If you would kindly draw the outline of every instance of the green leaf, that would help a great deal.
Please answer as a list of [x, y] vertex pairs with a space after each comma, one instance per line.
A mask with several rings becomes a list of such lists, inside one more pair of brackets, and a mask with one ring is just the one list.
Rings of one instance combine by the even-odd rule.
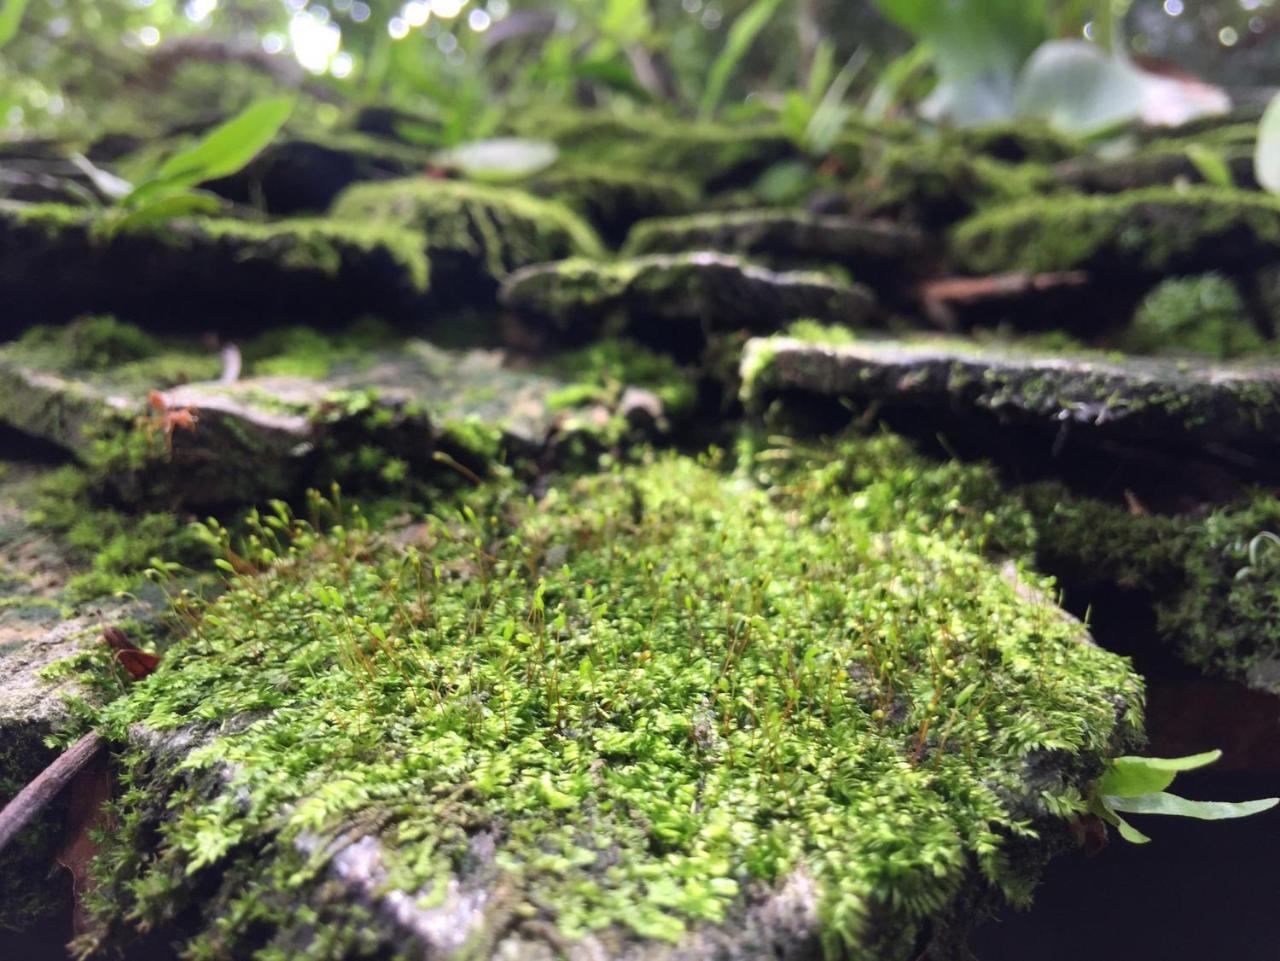
[[1203, 767], [1217, 761], [1222, 753], [1219, 749], [1200, 754], [1178, 758], [1155, 758], [1132, 756], [1124, 756], [1112, 759], [1098, 784], [1097, 792], [1104, 796], [1125, 798], [1136, 797], [1163, 790], [1170, 785], [1178, 773]]
[[1258, 182], [1265, 190], [1274, 193], [1280, 193], [1280, 94], [1273, 98], [1265, 111], [1260, 123], [1254, 160], [1255, 175]]
[[468, 177], [489, 181], [507, 181], [521, 179], [545, 169], [555, 163], [558, 157], [558, 150], [554, 144], [546, 141], [518, 138], [498, 138], [465, 143], [434, 154], [433, 161], [442, 166], [459, 170]]
[[725, 45], [711, 66], [699, 108], [699, 119], [708, 120], [713, 117], [723, 98], [728, 82], [737, 66], [749, 51], [758, 35], [768, 23], [781, 5], [781, 0], [756, 0], [745, 12], [735, 20], [729, 31]]
[[28, 0], [5, 0], [0, 7], [0, 47], [3, 47], [15, 37], [18, 33]]
[[1246, 817], [1272, 809], [1280, 802], [1280, 797], [1241, 802], [1215, 802], [1193, 801], [1165, 792], [1158, 792], [1135, 797], [1104, 797], [1104, 802], [1114, 810], [1134, 814], [1149, 814], [1187, 817], [1203, 820], [1219, 820]]
[[194, 191], [159, 196], [127, 209], [120, 208], [103, 223], [105, 235], [110, 236], [118, 233], [199, 213], [215, 213], [221, 210], [222, 201], [212, 194]]
[[1122, 818], [1115, 816], [1115, 824], [1122, 838], [1130, 843], [1141, 844], [1145, 844], [1150, 842], [1150, 838], [1135, 828]]
[[1205, 183], [1216, 186], [1229, 188], [1234, 186], [1234, 178], [1229, 165], [1220, 152], [1200, 143], [1188, 143], [1184, 149], [1188, 159], [1196, 169]]
[[257, 101], [235, 117], [213, 129], [194, 145], [172, 156], [161, 166], [152, 179], [191, 185], [231, 175], [241, 169], [272, 141], [293, 110], [293, 101], [287, 97]]
[[1046, 42], [1036, 50], [1019, 76], [1015, 96], [1016, 109], [1019, 115], [1044, 119], [1054, 128], [1067, 134], [1082, 135], [1137, 119], [1142, 111], [1144, 87], [1140, 73], [1125, 61], [1107, 55], [1089, 42], [1068, 40]]

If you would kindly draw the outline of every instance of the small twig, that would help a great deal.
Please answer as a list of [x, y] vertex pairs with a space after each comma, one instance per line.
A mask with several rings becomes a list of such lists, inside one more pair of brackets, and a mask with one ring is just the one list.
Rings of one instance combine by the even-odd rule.
[[98, 733], [88, 733], [54, 761], [40, 774], [17, 794], [0, 812], [0, 853], [13, 838], [41, 814], [44, 810], [75, 777], [85, 767], [106, 748], [106, 740]]

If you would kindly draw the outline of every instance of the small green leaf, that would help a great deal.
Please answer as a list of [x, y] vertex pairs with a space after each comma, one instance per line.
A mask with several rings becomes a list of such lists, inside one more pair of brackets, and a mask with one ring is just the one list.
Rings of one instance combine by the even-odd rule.
[[1192, 801], [1163, 791], [1136, 797], [1105, 797], [1103, 801], [1115, 810], [1130, 813], [1177, 816], [1208, 820], [1219, 820], [1246, 817], [1269, 810], [1280, 803], [1280, 797], [1241, 802], [1214, 802]]
[[1276, 95], [1271, 101], [1263, 115], [1259, 127], [1254, 163], [1256, 179], [1265, 190], [1274, 193], [1280, 193], [1280, 95]]
[[1216, 761], [1221, 757], [1221, 750], [1215, 750], [1200, 754], [1173, 759], [1125, 756], [1112, 759], [1099, 783], [1098, 793], [1105, 796], [1127, 798], [1140, 796], [1164, 790], [1174, 779], [1178, 773], [1203, 767]]
[[768, 23], [781, 5], [781, 0], [757, 0], [747, 10], [736, 19], [730, 29], [724, 46], [710, 68], [698, 112], [700, 120], [709, 120], [713, 117], [723, 98], [728, 82], [737, 66], [749, 51], [758, 35]]
[[222, 200], [211, 194], [194, 191], [188, 191], [182, 193], [163, 195], [155, 197], [107, 219], [104, 224], [105, 232], [109, 237], [121, 231], [126, 231], [198, 213], [217, 213], [222, 207]]
[[18, 33], [28, 0], [5, 0], [0, 7], [0, 47], [3, 47], [15, 37]]
[[1234, 186], [1234, 179], [1230, 167], [1220, 152], [1200, 143], [1189, 143], [1185, 148], [1185, 154], [1206, 184], [1228, 188]]
[[231, 175], [241, 169], [272, 141], [293, 110], [293, 101], [288, 98], [273, 98], [257, 101], [235, 117], [213, 129], [194, 145], [172, 156], [161, 166], [152, 179], [191, 185]]
[[1145, 844], [1150, 842], [1150, 838], [1133, 827], [1125, 820], [1116, 816], [1115, 824], [1122, 838], [1130, 843], [1141, 844]]

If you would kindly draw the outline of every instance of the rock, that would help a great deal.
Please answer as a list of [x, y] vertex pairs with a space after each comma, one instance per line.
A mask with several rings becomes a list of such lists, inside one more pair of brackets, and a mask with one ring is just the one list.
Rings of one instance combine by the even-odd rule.
[[333, 218], [367, 224], [389, 224], [410, 228], [425, 238], [425, 253], [441, 281], [433, 289], [433, 297], [444, 304], [489, 304], [498, 285], [509, 272], [527, 265], [577, 255], [600, 255], [603, 247], [592, 229], [566, 207], [515, 189], [422, 177], [356, 185], [340, 195], [331, 208]]
[[[960, 341], [867, 341], [837, 346], [782, 338], [752, 340], [743, 356], [744, 398], [758, 410], [779, 394], [854, 403], [907, 412], [922, 434], [948, 423], [962, 435], [966, 425], [976, 433], [1029, 428], [1044, 458], [1066, 441], [1160, 451], [1182, 457], [1188, 474], [1193, 453], [1244, 477], [1274, 477], [1280, 446], [1280, 368], [1273, 364], [1232, 366], [1210, 363], [1111, 358], [1104, 355], [1053, 356], [1024, 351], [977, 347]], [[1027, 438], [1010, 433], [1009, 443], [1027, 445]], [[1112, 471], [1119, 456], [1112, 447]]]
[[331, 132], [319, 137], [288, 136], [267, 147], [246, 167], [233, 176], [209, 183], [206, 187], [234, 202], [263, 204], [272, 215], [291, 215], [323, 212], [345, 188], [362, 181], [379, 181], [425, 173], [431, 164], [430, 151], [352, 132]]
[[637, 223], [629, 236], [623, 252], [632, 255], [708, 250], [762, 258], [782, 264], [836, 264], [848, 268], [855, 278], [881, 288], [927, 269], [928, 250], [924, 233], [915, 227], [851, 217], [814, 215], [798, 211], [763, 209], [652, 219]]
[[[65, 546], [29, 518], [30, 489], [50, 467], [7, 460], [0, 463], [0, 611], [0, 743], [0, 808], [57, 757], [58, 751], [44, 743], [71, 723], [72, 714], [63, 697], [91, 693], [65, 676], [49, 675], [50, 667], [97, 645], [103, 624], [151, 618], [151, 609], [145, 602], [108, 599], [93, 603], [71, 603], [64, 590], [70, 577], [82, 570]], [[56, 800], [38, 821], [28, 827], [0, 856], [0, 929], [20, 929], [70, 908], [71, 877], [55, 863], [68, 798]]]
[[278, 376], [247, 377], [229, 385], [210, 380], [157, 391], [156, 404], [149, 404], [147, 382], [120, 382], [118, 373], [63, 375], [35, 367], [18, 345], [0, 349], [0, 408], [0, 424], [68, 451], [101, 476], [116, 498], [128, 503], [213, 507], [287, 496], [336, 472], [341, 458], [367, 447], [420, 471], [438, 470], [441, 454], [483, 474], [500, 450], [515, 458], [541, 452], [561, 430], [551, 399], [565, 384], [549, 377], [504, 369], [502, 354], [485, 351], [445, 351], [412, 339], [382, 352], [371, 351], [356, 368], [322, 377]]
[[1252, 270], [1280, 258], [1280, 199], [1248, 191], [1208, 187], [1154, 188], [1114, 195], [1083, 197], [1047, 197], [1027, 200], [981, 213], [957, 226], [949, 239], [953, 260], [966, 271], [980, 274], [1013, 271], [1050, 272], [1086, 270], [1128, 289], [1171, 274], [1192, 274], [1214, 269], [1236, 272]]
[[533, 178], [525, 185], [529, 192], [564, 204], [592, 224], [606, 242], [614, 246], [621, 244], [632, 226], [645, 218], [686, 214], [694, 208], [697, 200], [697, 190], [685, 181], [673, 176], [621, 169], [574, 168], [558, 164], [550, 170]]
[[419, 311], [431, 279], [419, 236], [394, 226], [348, 224], [322, 218], [263, 223], [218, 219], [183, 220], [124, 229], [110, 236], [83, 209], [54, 205], [4, 205], [0, 207], [0, 297], [5, 304], [0, 336], [11, 336], [32, 323], [51, 323], [90, 311], [108, 311], [186, 333], [194, 322], [216, 322], [226, 329], [256, 329], [263, 321], [296, 318], [323, 324], [369, 312], [402, 318]]
[[[1123, 660], [1090, 644], [1082, 625], [1046, 610], [1046, 583], [1023, 571], [1018, 588], [951, 523], [930, 525], [899, 476], [903, 461], [859, 449], [825, 470], [803, 463], [777, 488], [749, 480], [765, 461], [732, 477], [678, 456], [584, 480], [533, 503], [496, 492], [492, 502], [386, 538], [354, 527], [318, 536], [288, 519], [278, 534], [308, 545], [286, 563], [234, 582], [169, 654], [171, 667], [102, 712], [102, 730], [124, 741], [133, 784], [112, 848], [150, 856], [107, 859], [97, 930], [109, 949], [141, 922], [190, 951], [309, 953], [327, 961], [373, 955], [643, 961], [815, 959], [826, 946], [885, 961], [960, 956], [966, 929], [1002, 896], [1023, 897], [1045, 858], [1065, 836], [1065, 804], [1136, 736], [1142, 686]], [[862, 503], [838, 486], [855, 468], [872, 470]]]
[[701, 252], [637, 257], [611, 262], [575, 259], [530, 267], [513, 274], [502, 287], [501, 302], [559, 337], [577, 341], [609, 329], [653, 346], [668, 346], [677, 355], [697, 353], [711, 332], [742, 330], [762, 332], [775, 330], [791, 319], [808, 318], [853, 325], [866, 321], [875, 309], [872, 294], [860, 285], [842, 283], [817, 272], [774, 272], [725, 254]]

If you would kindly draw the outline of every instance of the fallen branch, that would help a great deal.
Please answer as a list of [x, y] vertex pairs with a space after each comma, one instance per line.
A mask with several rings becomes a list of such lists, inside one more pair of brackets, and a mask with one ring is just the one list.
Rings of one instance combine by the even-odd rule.
[[41, 814], [44, 810], [79, 773], [106, 749], [106, 740], [98, 733], [88, 733], [74, 744], [17, 794], [0, 812], [0, 853], [10, 841]]

